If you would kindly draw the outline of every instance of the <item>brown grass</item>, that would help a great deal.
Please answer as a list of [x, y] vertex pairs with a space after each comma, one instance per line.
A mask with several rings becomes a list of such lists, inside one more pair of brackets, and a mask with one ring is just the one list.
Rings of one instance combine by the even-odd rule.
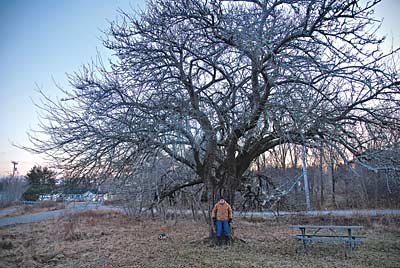
[[[360, 217], [353, 219], [349, 217], [284, 217], [277, 219], [242, 219], [234, 221], [235, 233], [247, 243], [235, 243], [231, 246], [223, 247], [212, 246], [200, 242], [208, 233], [208, 227], [204, 223], [187, 220], [167, 222], [145, 218], [131, 218], [115, 212], [105, 211], [87, 211], [78, 214], [68, 215], [61, 218], [33, 224], [26, 224], [0, 228], [0, 241], [7, 241], [7, 249], [0, 249], [0, 267], [170, 267], [211, 267], [215, 268], [226, 267], [339, 267], [398, 267], [400, 262], [400, 241], [399, 218], [393, 217], [372, 218]], [[298, 231], [289, 228], [289, 225], [298, 223], [325, 224], [362, 224], [368, 227], [362, 232], [368, 236], [366, 243], [349, 259], [344, 258], [342, 245], [331, 243], [316, 243], [313, 250], [305, 254], [294, 251], [300, 245], [290, 237]], [[159, 241], [158, 235], [165, 231], [169, 238]]]

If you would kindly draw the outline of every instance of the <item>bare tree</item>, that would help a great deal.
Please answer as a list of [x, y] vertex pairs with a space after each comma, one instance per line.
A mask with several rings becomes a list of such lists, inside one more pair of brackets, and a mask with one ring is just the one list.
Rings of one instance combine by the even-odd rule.
[[206, 184], [210, 206], [218, 194], [224, 193], [232, 204], [244, 174], [261, 154], [283, 144], [295, 144], [309, 146], [324, 144], [334, 149], [347, 161], [359, 157], [366, 150], [369, 140], [365, 133], [367, 127], [373, 127], [383, 131], [400, 128], [399, 119], [393, 116], [399, 109], [399, 87], [398, 74], [388, 61], [398, 50], [386, 55], [379, 51], [383, 39], [375, 37], [376, 21], [372, 16], [373, 8], [379, 1], [373, 1], [364, 6], [354, 0], [314, 0], [310, 1], [272, 0], [225, 1], [221, 0], [150, 0], [146, 11], [133, 15], [123, 12], [120, 21], [112, 23], [104, 45], [114, 51], [116, 58], [109, 70], [101, 62], [90, 64], [70, 77], [72, 89], [64, 90], [65, 98], [56, 101], [46, 98], [43, 104], [44, 118], [38, 136], [30, 135], [35, 146], [30, 150], [51, 156], [61, 168], [76, 174], [95, 175], [101, 173], [119, 177], [140, 166], [149, 155], [166, 155], [191, 169], [194, 175], [165, 190], [161, 195], [199, 184]]

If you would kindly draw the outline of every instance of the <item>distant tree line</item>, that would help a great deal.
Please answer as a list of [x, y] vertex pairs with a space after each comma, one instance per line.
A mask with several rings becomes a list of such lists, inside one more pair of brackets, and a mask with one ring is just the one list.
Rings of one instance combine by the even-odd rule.
[[6, 176], [1, 178], [0, 179], [0, 206], [9, 204], [16, 201], [20, 201], [23, 194], [27, 189], [28, 188], [28, 184], [25, 178], [26, 177], [20, 176]]

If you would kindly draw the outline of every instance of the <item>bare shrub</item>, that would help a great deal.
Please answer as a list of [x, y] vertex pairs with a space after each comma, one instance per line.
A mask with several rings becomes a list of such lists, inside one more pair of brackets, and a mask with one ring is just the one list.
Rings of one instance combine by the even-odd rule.
[[76, 214], [65, 214], [63, 217], [59, 218], [58, 222], [57, 227], [58, 228], [53, 231], [57, 234], [58, 239], [69, 241], [79, 240], [82, 236], [80, 229], [81, 229], [80, 224], [81, 226], [81, 218]]

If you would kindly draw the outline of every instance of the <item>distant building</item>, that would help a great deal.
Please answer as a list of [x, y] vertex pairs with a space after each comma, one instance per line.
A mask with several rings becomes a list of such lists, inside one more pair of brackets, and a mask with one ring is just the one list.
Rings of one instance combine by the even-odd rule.
[[39, 198], [40, 201], [44, 201], [48, 200], [55, 201], [80, 202], [103, 202], [107, 200], [109, 200], [110, 196], [109, 193], [105, 192], [100, 192], [96, 190], [90, 189], [75, 189], [73, 190], [69, 190], [65, 191], [62, 193], [57, 193], [42, 195]]

